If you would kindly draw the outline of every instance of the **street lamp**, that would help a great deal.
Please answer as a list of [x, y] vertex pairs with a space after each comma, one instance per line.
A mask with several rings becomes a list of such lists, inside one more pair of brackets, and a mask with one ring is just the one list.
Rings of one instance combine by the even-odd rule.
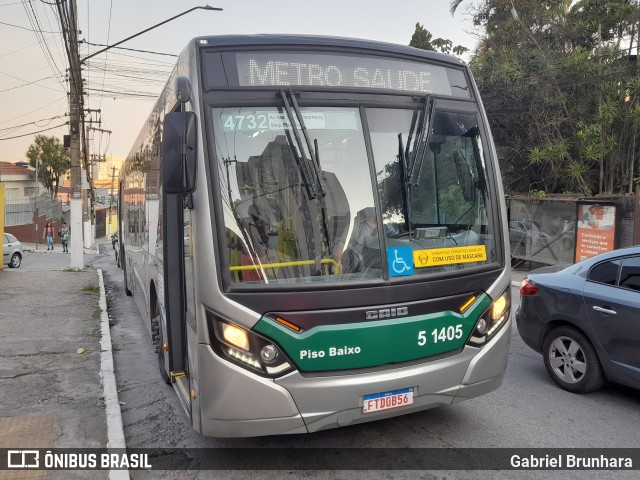
[[36, 238], [35, 239], [35, 249], [38, 250], [39, 239], [38, 224], [37, 204], [38, 192], [38, 183], [39, 161], [39, 157], [40, 156], [36, 155], [35, 160], [35, 185], [34, 192], [35, 190], [34, 207], [34, 221]]
[[116, 43], [106, 47], [100, 50], [89, 55], [81, 60], [80, 59], [80, 63], [83, 63], [89, 59], [112, 48], [117, 46], [140, 35], [145, 33], [157, 27], [167, 23], [188, 13], [194, 10], [199, 9], [215, 11], [221, 11], [224, 9], [216, 7], [207, 6], [198, 6], [187, 10], [164, 21], [154, 25], [144, 30], [122, 40]]
[[[90, 59], [110, 49], [115, 47], [197, 9], [216, 11], [220, 11], [224, 9], [205, 5], [191, 8], [181, 13], [93, 53], [80, 60], [76, 41], [69, 41], [74, 48], [68, 49], [71, 82], [70, 101], [70, 123], [71, 129], [78, 128], [82, 106], [82, 99], [81, 82], [77, 82], [81, 77], [81, 65], [86, 63]], [[73, 190], [71, 204], [71, 212], [72, 222], [82, 223], [82, 211], [78, 212], [80, 206], [76, 200], [81, 200], [81, 195], [77, 188], [81, 182], [80, 175], [72, 174], [72, 186]], [[80, 172], [80, 148], [79, 141], [73, 135], [73, 130], [71, 136], [72, 140], [70, 154], [72, 172]], [[78, 268], [83, 268], [82, 249], [79, 242], [72, 239], [72, 253], [71, 257], [72, 265]], [[77, 28], [77, 21], [75, 9], [71, 9], [71, 29], [75, 32]], [[79, 233], [75, 233], [75, 238], [80, 240]], [[81, 230], [73, 229], [71, 232], [81, 232]], [[62, 1], [57, 8], [61, 10]], [[83, 202], [87, 203], [83, 193]], [[86, 154], [86, 145], [84, 147]]]

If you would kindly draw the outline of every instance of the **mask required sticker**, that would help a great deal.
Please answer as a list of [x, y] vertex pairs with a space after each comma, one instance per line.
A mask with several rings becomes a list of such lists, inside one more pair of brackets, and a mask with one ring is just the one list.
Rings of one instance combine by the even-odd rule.
[[484, 245], [478, 245], [476, 246], [454, 247], [448, 248], [417, 250], [413, 252], [414, 260], [414, 268], [420, 268], [431, 267], [464, 263], [487, 261], [486, 248]]

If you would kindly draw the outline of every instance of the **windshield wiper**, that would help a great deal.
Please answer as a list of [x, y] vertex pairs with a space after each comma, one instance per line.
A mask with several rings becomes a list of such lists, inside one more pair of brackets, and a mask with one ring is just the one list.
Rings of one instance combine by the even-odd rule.
[[[320, 168], [315, 157], [315, 153], [311, 147], [311, 142], [297, 101], [293, 92], [288, 92], [291, 99], [290, 104], [286, 91], [280, 89], [279, 93], [293, 133], [296, 148], [291, 149], [298, 165], [309, 200], [316, 198], [318, 193], [325, 194], [324, 185], [319, 170]], [[300, 136], [300, 132], [296, 124], [296, 118], [297, 118], [311, 158], [308, 158], [305, 147]], [[295, 118], [292, 111], [295, 110]], [[293, 104], [293, 109], [290, 105]]]
[[406, 154], [402, 139], [402, 133], [398, 133], [398, 156], [400, 168], [402, 203], [402, 208], [405, 221], [405, 225], [410, 239], [412, 230], [410, 216], [410, 186], [407, 175], [408, 169]]
[[[322, 218], [322, 232], [328, 254], [332, 254], [332, 247], [329, 232], [325, 200], [326, 190], [319, 159], [319, 151], [317, 139], [313, 140], [313, 147], [301, 112], [294, 92], [281, 90], [278, 92], [281, 97], [286, 111], [299, 153], [293, 147], [292, 149], [300, 170], [303, 182], [305, 186], [309, 200], [315, 199]], [[321, 248], [316, 248], [316, 264], [319, 275], [320, 273]], [[297, 117], [309, 154], [308, 158], [298, 129], [295, 121]], [[290, 105], [287, 95], [292, 99]], [[295, 119], [292, 113], [292, 109], [295, 113]]]
[[430, 135], [431, 127], [433, 119], [434, 105], [434, 99], [430, 94], [422, 98], [424, 105], [422, 112], [422, 121], [419, 127], [418, 135], [415, 140], [413, 153], [407, 177], [408, 184], [411, 186], [418, 186], [420, 174]]

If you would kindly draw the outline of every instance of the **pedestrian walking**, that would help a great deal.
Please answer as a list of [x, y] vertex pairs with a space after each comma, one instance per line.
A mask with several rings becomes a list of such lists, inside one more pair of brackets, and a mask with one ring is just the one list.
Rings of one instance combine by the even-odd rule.
[[54, 229], [52, 223], [53, 222], [47, 222], [47, 223], [45, 227], [43, 235], [43, 239], [46, 240], [47, 244], [47, 250], [53, 250], [54, 233]]
[[63, 252], [68, 253], [69, 230], [65, 221], [64, 221], [58, 233], [59, 234], [63, 249]]

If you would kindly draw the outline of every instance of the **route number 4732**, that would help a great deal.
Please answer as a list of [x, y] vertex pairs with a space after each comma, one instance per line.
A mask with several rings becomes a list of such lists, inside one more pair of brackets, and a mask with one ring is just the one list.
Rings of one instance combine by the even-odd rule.
[[[463, 336], [462, 325], [460, 324], [454, 326], [452, 325], [445, 327], [435, 329], [430, 333], [433, 338], [433, 343], [440, 343], [456, 339], [460, 339]], [[423, 346], [427, 344], [427, 331], [418, 331], [418, 345]]]

